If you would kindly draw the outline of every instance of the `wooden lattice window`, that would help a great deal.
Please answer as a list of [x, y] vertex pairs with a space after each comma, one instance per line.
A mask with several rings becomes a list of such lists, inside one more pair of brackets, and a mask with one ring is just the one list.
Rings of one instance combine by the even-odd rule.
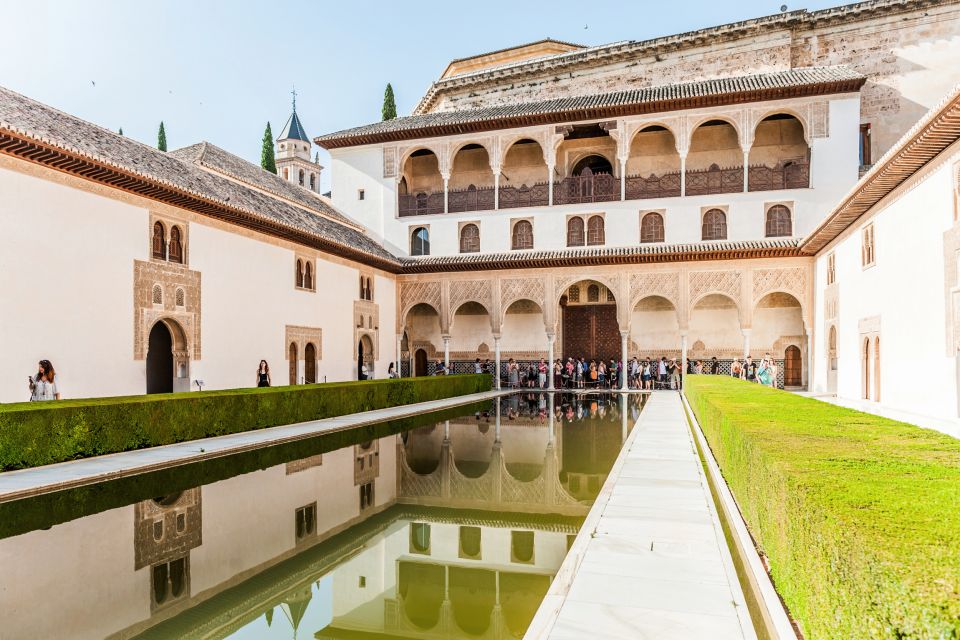
[[600, 287], [596, 284], [592, 284], [588, 286], [587, 295], [587, 301], [595, 303], [599, 302], [600, 292]]
[[175, 293], [175, 303], [177, 307], [185, 307], [185, 293], [182, 288], [178, 288]]
[[665, 238], [664, 219], [659, 213], [651, 212], [643, 216], [641, 222], [640, 239], [641, 243], [653, 243], [664, 242]]
[[304, 272], [304, 288], [313, 290], [313, 284], [314, 280], [313, 275], [312, 261], [308, 261], [305, 265]]
[[875, 263], [875, 245], [874, 228], [873, 224], [869, 224], [862, 230], [862, 264], [864, 267], [872, 265]]
[[587, 226], [587, 245], [601, 245], [605, 243], [604, 217], [596, 215], [589, 218]]
[[580, 301], [580, 289], [579, 285], [574, 285], [569, 288], [568, 293], [568, 302], [579, 303]]
[[835, 255], [834, 253], [830, 253], [827, 258], [827, 275], [826, 273], [827, 284], [829, 285], [833, 284], [836, 280], [836, 274]]
[[710, 209], [704, 214], [702, 224], [702, 241], [724, 240], [727, 238], [727, 230], [726, 213], [719, 209]]
[[478, 225], [472, 224], [466, 224], [461, 228], [460, 235], [460, 252], [465, 253], [480, 252], [480, 238]]
[[520, 220], [514, 224], [512, 238], [512, 249], [517, 250], [532, 249], [534, 244], [533, 239], [533, 231], [532, 222], [525, 220]]
[[416, 256], [423, 256], [430, 255], [430, 247], [429, 232], [426, 227], [418, 227], [413, 230], [411, 237], [411, 255]]
[[153, 304], [163, 304], [163, 293], [162, 288], [159, 284], [155, 284], [152, 289], [152, 300]]
[[774, 205], [767, 210], [766, 217], [766, 237], [779, 237], [792, 235], [792, 218], [790, 209], [783, 205]]
[[567, 247], [582, 246], [585, 244], [585, 239], [584, 222], [582, 218], [578, 217], [572, 217], [568, 220], [567, 227]]
[[170, 262], [182, 264], [183, 262], [184, 255], [181, 230], [178, 226], [173, 226], [170, 231], [170, 238], [168, 250], [168, 258]]
[[153, 225], [152, 250], [153, 259], [166, 260], [166, 237], [164, 225], [158, 221]]
[[303, 288], [304, 284], [304, 267], [302, 259], [297, 259], [296, 264], [296, 287]]
[[607, 302], [616, 302], [616, 299], [614, 294], [613, 291], [612, 291], [608, 289], [607, 292]]

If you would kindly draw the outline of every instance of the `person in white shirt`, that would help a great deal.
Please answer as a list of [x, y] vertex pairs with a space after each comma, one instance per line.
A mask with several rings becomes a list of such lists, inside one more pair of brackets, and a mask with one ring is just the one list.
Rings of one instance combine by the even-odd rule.
[[30, 401], [41, 401], [58, 400], [62, 398], [58, 386], [56, 373], [52, 363], [48, 360], [44, 359], [39, 362], [38, 367], [38, 373], [34, 376], [28, 376], [29, 386], [31, 393]]

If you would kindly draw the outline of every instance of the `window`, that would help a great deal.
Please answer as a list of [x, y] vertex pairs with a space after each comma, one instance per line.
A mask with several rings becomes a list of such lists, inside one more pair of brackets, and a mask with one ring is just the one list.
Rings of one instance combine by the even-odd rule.
[[460, 235], [460, 252], [465, 253], [480, 252], [480, 244], [479, 229], [477, 225], [473, 224], [466, 224], [461, 228]]
[[304, 288], [313, 290], [313, 278], [312, 261], [308, 261], [305, 266], [304, 273]]
[[289, 170], [288, 168], [284, 168], [283, 171], [283, 177], [285, 180], [289, 180]]
[[459, 526], [459, 557], [470, 559], [481, 559], [481, 543], [482, 533], [480, 527], [468, 526]]
[[572, 217], [568, 220], [567, 227], [567, 247], [582, 246], [585, 244], [585, 235], [583, 218], [578, 217]]
[[615, 303], [616, 301], [613, 291], [612, 291], [608, 289], [607, 292], [607, 302]]
[[298, 543], [305, 538], [314, 534], [316, 530], [317, 516], [317, 503], [313, 503], [295, 510], [295, 538]]
[[875, 245], [874, 228], [873, 224], [869, 224], [862, 230], [862, 265], [865, 267], [873, 265], [875, 262]]
[[181, 237], [181, 232], [179, 226], [173, 226], [170, 231], [169, 252], [169, 261], [172, 262], [182, 264], [183, 262], [183, 247]]
[[304, 284], [304, 268], [302, 259], [297, 259], [296, 264], [296, 287], [303, 288]]
[[364, 300], [366, 299], [365, 283], [366, 281], [364, 277], [360, 275], [359, 282], [359, 299]]
[[298, 181], [300, 186], [304, 186], [305, 182], [305, 173], [303, 169], [300, 169], [299, 172], [298, 177]]
[[374, 486], [372, 482], [361, 485], [359, 488], [360, 502], [360, 510], [362, 511], [374, 505]]
[[410, 553], [425, 554], [430, 555], [431, 528], [429, 523], [412, 523], [410, 527]]
[[766, 228], [765, 233], [766, 237], [780, 237], [792, 235], [792, 224], [791, 213], [788, 207], [781, 205], [774, 205], [767, 210], [766, 217]]
[[430, 255], [430, 247], [429, 232], [426, 227], [418, 227], [413, 230], [411, 238], [411, 255], [416, 256], [425, 256]]
[[166, 245], [164, 225], [160, 222], [155, 222], [153, 229], [152, 254], [154, 259], [165, 260], [166, 258]]
[[515, 563], [532, 564], [534, 561], [534, 531], [511, 531], [511, 562]]
[[872, 164], [871, 147], [871, 126], [868, 122], [867, 124], [861, 124], [859, 131], [859, 157], [861, 166], [867, 166]]
[[827, 285], [833, 284], [836, 280], [835, 253], [830, 253], [827, 258], [827, 272], [826, 277], [827, 281]]
[[640, 243], [653, 243], [664, 242], [665, 237], [663, 217], [659, 213], [651, 212], [644, 215], [641, 220]]
[[316, 190], [316, 174], [312, 172], [311, 171], [309, 178], [309, 185], [311, 190], [314, 191]]
[[580, 289], [579, 285], [573, 285], [568, 291], [568, 302], [580, 303]]
[[704, 214], [702, 224], [702, 240], [706, 241], [717, 240], [725, 240], [727, 236], [726, 214], [721, 209], [710, 209]]
[[163, 304], [163, 294], [161, 286], [159, 284], [155, 284], [152, 289], [152, 300], [153, 304]]
[[591, 284], [588, 288], [587, 293], [587, 302], [599, 302], [600, 290], [599, 286], [595, 284]]
[[182, 597], [188, 592], [189, 574], [188, 558], [179, 558], [170, 562], [152, 566], [152, 578], [151, 585], [153, 605], [157, 607]]
[[365, 199], [365, 190], [363, 189], [358, 189], [358, 200], [362, 200], [361, 201]]
[[185, 294], [184, 289], [178, 288], [175, 293], [175, 305], [178, 307], [185, 307]]
[[601, 245], [605, 243], [604, 220], [602, 216], [596, 215], [589, 218], [587, 226], [587, 245]]
[[532, 223], [527, 220], [521, 220], [514, 223], [512, 238], [512, 250], [518, 250], [533, 249], [533, 230]]

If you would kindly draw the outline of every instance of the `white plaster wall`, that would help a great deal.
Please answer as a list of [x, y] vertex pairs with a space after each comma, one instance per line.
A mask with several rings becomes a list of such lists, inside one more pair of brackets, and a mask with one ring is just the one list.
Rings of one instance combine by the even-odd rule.
[[[330, 178], [331, 182], [331, 199], [336, 207], [369, 229], [376, 238], [383, 238], [386, 234], [385, 220], [382, 216], [382, 211], [390, 211], [392, 215], [396, 215], [396, 181], [392, 178], [383, 178], [383, 152], [379, 146], [366, 146], [355, 148], [331, 150]], [[364, 189], [365, 196], [363, 201], [358, 199], [358, 189]], [[409, 251], [407, 243], [403, 242], [399, 245]], [[396, 238], [391, 234], [388, 239], [396, 243]]]
[[0, 402], [16, 402], [30, 399], [26, 376], [36, 374], [38, 359], [50, 359], [57, 370], [61, 393], [67, 398], [144, 393], [145, 387], [145, 362], [133, 360], [133, 280], [135, 259], [147, 260], [149, 219], [147, 210], [0, 167], [0, 338], [0, 350], [5, 364], [0, 368]]
[[[891, 408], [934, 417], [948, 418], [957, 416], [957, 378], [955, 361], [947, 348], [943, 242], [943, 233], [953, 225], [953, 186], [950, 167], [957, 158], [953, 158], [933, 170], [913, 187], [894, 194], [876, 207], [838, 240], [818, 254], [816, 262], [816, 338], [814, 342], [815, 390], [826, 391], [827, 325], [824, 319], [823, 291], [826, 281], [826, 265], [830, 251], [836, 254], [836, 280], [839, 287], [838, 348], [838, 397], [857, 400], [862, 397], [862, 372], [860, 320], [873, 317], [880, 317], [881, 367], [881, 404]], [[861, 229], [871, 221], [875, 227], [876, 264], [868, 269], [861, 266]]]

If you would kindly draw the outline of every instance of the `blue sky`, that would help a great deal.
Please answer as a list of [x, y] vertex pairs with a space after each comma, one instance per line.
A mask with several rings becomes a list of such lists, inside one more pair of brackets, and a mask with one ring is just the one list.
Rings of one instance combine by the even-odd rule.
[[[154, 145], [159, 122], [164, 119], [170, 149], [206, 140], [257, 163], [264, 126], [269, 119], [278, 134], [290, 112], [290, 89], [296, 85], [299, 113], [310, 136], [378, 120], [385, 83], [393, 82], [400, 116], [408, 113], [450, 60], [547, 37], [588, 45], [661, 36], [779, 12], [781, 1], [744, 0], [734, 3], [698, 0], [612, 2], [492, 0], [462, 6], [457, 2], [292, 1], [261, 2], [214, 0], [74, 0], [0, 0], [0, 17], [11, 26], [0, 41], [0, 84], [70, 113]], [[818, 9], [839, 3], [816, 0], [789, 9]]]

